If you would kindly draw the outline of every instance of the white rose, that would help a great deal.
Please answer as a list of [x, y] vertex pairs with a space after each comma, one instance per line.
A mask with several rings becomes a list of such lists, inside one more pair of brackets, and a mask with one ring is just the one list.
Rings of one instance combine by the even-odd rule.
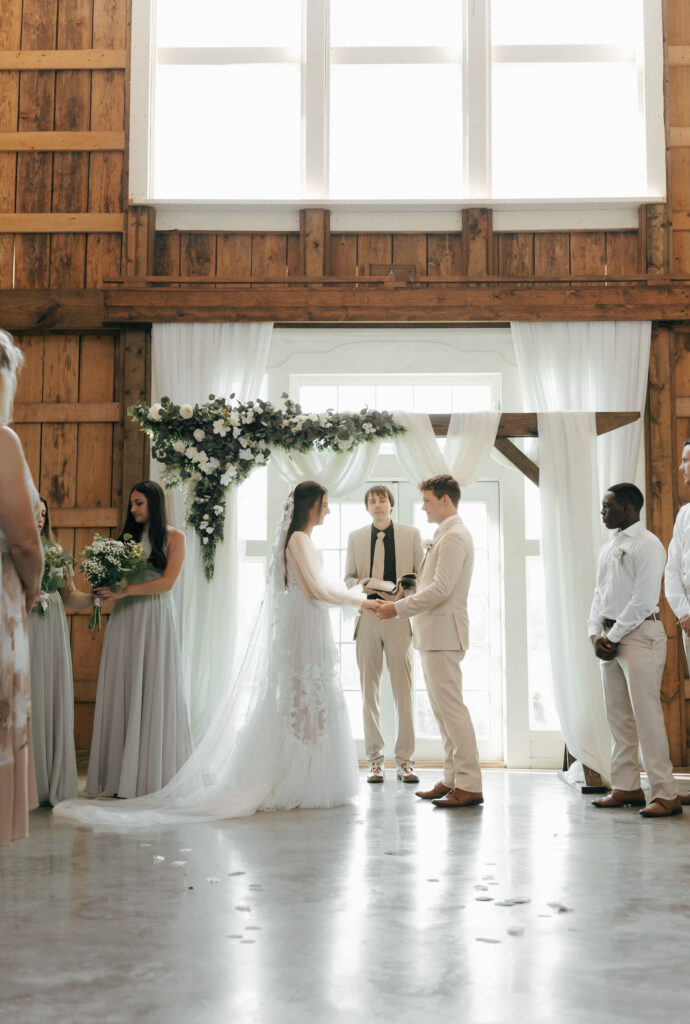
[[251, 408], [244, 414], [243, 421], [246, 424], [251, 424], [254, 420], [254, 412]]
[[151, 421], [161, 421], [161, 415], [160, 415], [162, 407], [160, 403], [154, 403], [149, 410], [147, 418]]
[[213, 427], [214, 433], [219, 435], [224, 438], [228, 432], [229, 428], [225, 424], [225, 423], [221, 418], [213, 422]]
[[345, 450], [349, 449], [353, 442], [353, 438], [347, 438], [343, 440], [342, 439], [338, 441], [338, 445], [340, 449]]
[[242, 432], [241, 428], [237, 426], [236, 425], [233, 429], [233, 438], [236, 439], [241, 436]]
[[226, 470], [222, 476], [220, 481], [223, 486], [227, 486], [237, 475], [237, 469], [233, 466], [228, 466]]
[[212, 457], [208, 460], [208, 464], [211, 470], [215, 470], [220, 468], [220, 461], [216, 457]]
[[240, 422], [240, 417], [238, 411], [234, 411], [229, 414], [228, 421], [233, 427], [239, 426]]
[[198, 428], [194, 431], [193, 435], [196, 441], [199, 442], [203, 441], [206, 435], [204, 430]]
[[206, 529], [207, 534], [212, 534], [214, 531], [214, 527], [212, 526], [207, 526]]
[[319, 414], [315, 413], [314, 413], [307, 415], [307, 419], [313, 422], [319, 422], [320, 418]]
[[202, 543], [205, 545], [209, 544], [208, 543], [208, 537], [203, 537], [202, 539]]
[[172, 445], [173, 449], [180, 454], [185, 453], [187, 446], [186, 442], [183, 440], [177, 440]]
[[192, 406], [188, 404], [183, 404], [180, 408], [180, 416], [185, 419], [191, 419], [194, 411]]
[[244, 447], [239, 453], [239, 458], [248, 461], [253, 459], [253, 455], [252, 451]]
[[200, 454], [198, 450], [195, 446], [188, 446], [185, 450], [184, 454], [189, 460], [193, 462], [198, 462]]

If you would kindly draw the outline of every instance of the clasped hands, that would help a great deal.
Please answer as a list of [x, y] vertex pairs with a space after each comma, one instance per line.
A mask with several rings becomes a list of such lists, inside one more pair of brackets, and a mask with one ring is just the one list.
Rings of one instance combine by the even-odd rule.
[[381, 620], [391, 619], [396, 617], [395, 606], [395, 601], [401, 599], [404, 595], [403, 589], [399, 584], [396, 590], [389, 594], [385, 594], [365, 584], [360, 580], [360, 584], [365, 593], [378, 595], [375, 599], [371, 599], [362, 603], [362, 610], [375, 614]]
[[611, 641], [603, 634], [598, 636], [593, 636], [591, 639], [596, 657], [603, 661], [612, 661], [616, 656], [618, 648], [618, 644]]

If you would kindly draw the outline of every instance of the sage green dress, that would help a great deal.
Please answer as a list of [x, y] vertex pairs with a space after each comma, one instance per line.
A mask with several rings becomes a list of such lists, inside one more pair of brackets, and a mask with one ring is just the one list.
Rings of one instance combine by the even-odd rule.
[[[86, 788], [88, 794], [131, 798], [160, 790], [180, 769], [193, 750], [184, 693], [178, 624], [171, 591], [159, 595], [124, 597], [116, 602], [105, 631], [97, 690], [94, 725]], [[131, 579], [131, 583], [145, 582], [162, 576], [161, 572], [152, 567]], [[146, 533], [142, 539], [145, 555], [150, 556], [151, 546]]]

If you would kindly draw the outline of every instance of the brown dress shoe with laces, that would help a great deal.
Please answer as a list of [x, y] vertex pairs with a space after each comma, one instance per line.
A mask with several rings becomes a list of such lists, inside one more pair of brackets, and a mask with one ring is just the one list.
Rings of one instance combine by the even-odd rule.
[[644, 791], [640, 788], [634, 791], [627, 791], [614, 788], [610, 794], [598, 800], [592, 801], [592, 806], [600, 808], [611, 809], [633, 806], [644, 806], [646, 802]]
[[680, 797], [677, 797], [673, 800], [667, 800], [656, 796], [639, 814], [646, 818], [657, 818], [673, 816], [683, 813]]
[[425, 791], [416, 791], [416, 795], [422, 799], [428, 800], [432, 800], [443, 796], [451, 791], [451, 787], [446, 786], [443, 782], [438, 782], [431, 790]]
[[483, 803], [483, 794], [480, 792], [470, 792], [457, 788], [453, 788], [444, 798], [433, 799], [434, 806], [442, 808], [456, 808], [476, 806]]

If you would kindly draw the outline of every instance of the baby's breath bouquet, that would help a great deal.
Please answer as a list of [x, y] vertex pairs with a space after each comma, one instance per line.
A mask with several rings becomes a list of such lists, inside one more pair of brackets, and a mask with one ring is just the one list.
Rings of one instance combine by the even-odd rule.
[[47, 602], [43, 596], [54, 593], [62, 589], [67, 583], [72, 573], [72, 556], [56, 544], [44, 543], [44, 567], [41, 585], [41, 595], [33, 610], [41, 617], [45, 616], [47, 609]]
[[[95, 534], [92, 545], [83, 550], [80, 564], [80, 568], [93, 588], [107, 587], [114, 592], [119, 587], [124, 588], [131, 576], [141, 572], [150, 566], [144, 554], [141, 543], [135, 541], [131, 535], [126, 534], [122, 541]], [[101, 600], [96, 596], [88, 625], [89, 630], [101, 629]]]

